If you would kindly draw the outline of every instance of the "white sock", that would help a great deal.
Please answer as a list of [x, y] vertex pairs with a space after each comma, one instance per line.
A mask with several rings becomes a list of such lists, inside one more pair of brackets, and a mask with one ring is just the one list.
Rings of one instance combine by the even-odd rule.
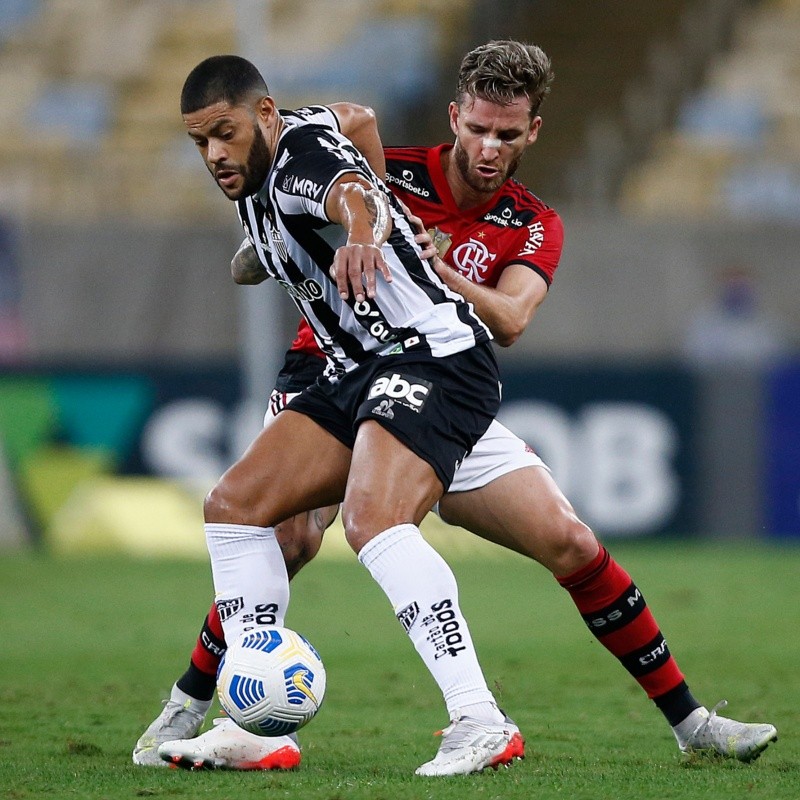
[[205, 715], [209, 709], [213, 701], [209, 700], [206, 701], [195, 698], [178, 688], [177, 684], [173, 684], [170, 696], [170, 701], [180, 704], [184, 708], [188, 708], [200, 714]]
[[463, 712], [465, 706], [488, 704], [476, 707], [479, 713], [488, 711], [491, 704], [498, 718], [491, 721], [502, 722], [503, 716], [497, 710], [479, 664], [467, 625], [458, 605], [458, 591], [454, 575], [444, 560], [423, 538], [418, 528], [411, 524], [402, 524], [386, 530], [367, 543], [358, 554], [359, 559], [387, 595], [397, 616], [441, 690], [451, 719]]
[[205, 528], [207, 543], [211, 561], [217, 608], [228, 645], [232, 644], [244, 631], [260, 626], [283, 625], [289, 600], [289, 582], [282, 551], [272, 528], [218, 523], [206, 523]]

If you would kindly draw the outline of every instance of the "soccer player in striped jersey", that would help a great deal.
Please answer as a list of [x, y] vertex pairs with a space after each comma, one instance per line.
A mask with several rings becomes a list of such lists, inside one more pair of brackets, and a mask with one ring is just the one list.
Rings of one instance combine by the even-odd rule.
[[[537, 112], [544, 90], [534, 97], [523, 81], [511, 87], [506, 98], [488, 91], [477, 81], [496, 78], [497, 67], [505, 62], [505, 78], [513, 73], [508, 64], [521, 57], [543, 58], [541, 51], [514, 43], [493, 43], [466, 56], [460, 78], [457, 101], [450, 106], [450, 122], [457, 142], [435, 148], [386, 148], [387, 183], [425, 223], [446, 262], [437, 261], [437, 270], [446, 283], [472, 301], [500, 344], [513, 344], [545, 296], [559, 260], [562, 240], [560, 221], [555, 213], [511, 177], [525, 147], [535, 139], [541, 121]], [[548, 567], [571, 594], [590, 629], [638, 681], [670, 722], [682, 749], [710, 749], [745, 761], [757, 756], [774, 736], [773, 726], [744, 725], [709, 713], [692, 697], [639, 590], [577, 517], [536, 455], [519, 456], [522, 442], [504, 432], [493, 438], [495, 422], [462, 465], [439, 507], [443, 518], [533, 558]], [[284, 392], [298, 391], [323, 361], [308, 327], [302, 324], [273, 397], [274, 412], [280, 409]], [[211, 609], [184, 683], [191, 672], [212, 674], [218, 656], [202, 642], [213, 638], [215, 648], [225, 648], [215, 607]], [[188, 763], [203, 762], [203, 751], [221, 753], [226, 730], [221, 726], [194, 741], [173, 743], [165, 749]], [[226, 750], [225, 766], [254, 762], [271, 747], [232, 730]], [[267, 274], [248, 248], [233, 260], [237, 282], [257, 283]], [[318, 511], [308, 548], [289, 560], [294, 570], [314, 554], [331, 511]], [[342, 114], [319, 108], [305, 110], [303, 117], [331, 125]], [[524, 94], [524, 113], [507, 105]], [[209, 679], [203, 691], [209, 698], [214, 685]], [[509, 146], [524, 134], [524, 146]], [[549, 82], [549, 64], [538, 72], [546, 76]]]
[[[464, 299], [445, 284], [421, 254], [409, 222], [396, 199], [351, 142], [336, 131], [312, 124], [293, 125], [280, 115], [257, 68], [239, 56], [214, 56], [198, 64], [187, 77], [181, 95], [181, 110], [188, 133], [220, 189], [236, 204], [242, 225], [262, 264], [294, 300], [327, 358], [327, 374], [292, 400], [209, 492], [204, 504], [205, 526], [217, 606], [226, 642], [259, 625], [283, 624], [289, 597], [289, 581], [274, 526], [301, 512], [341, 501], [346, 539], [386, 595], [421, 658], [440, 688], [456, 733], [445, 740], [449, 774], [479, 771], [522, 754], [520, 729], [500, 711], [482, 673], [465, 618], [458, 604], [456, 580], [447, 564], [422, 537], [417, 526], [452, 482], [454, 472], [493, 420], [500, 402], [499, 376], [488, 329]], [[443, 609], [447, 610], [448, 632], [441, 633]], [[419, 774], [445, 774], [426, 765]]]

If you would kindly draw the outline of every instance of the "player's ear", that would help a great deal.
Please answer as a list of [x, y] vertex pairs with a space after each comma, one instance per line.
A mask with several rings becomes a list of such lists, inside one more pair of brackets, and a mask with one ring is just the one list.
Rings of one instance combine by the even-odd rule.
[[264, 122], [268, 124], [275, 120], [276, 110], [275, 104], [273, 98], [269, 96], [263, 96], [258, 102], [256, 106], [256, 112], [259, 118]]
[[528, 135], [526, 142], [527, 145], [533, 144], [536, 140], [542, 123], [542, 118], [539, 116], [535, 116], [531, 122]]
[[458, 129], [458, 124], [459, 108], [457, 103], [453, 101], [450, 103], [448, 111], [450, 124], [451, 129], [453, 133], [457, 135]]

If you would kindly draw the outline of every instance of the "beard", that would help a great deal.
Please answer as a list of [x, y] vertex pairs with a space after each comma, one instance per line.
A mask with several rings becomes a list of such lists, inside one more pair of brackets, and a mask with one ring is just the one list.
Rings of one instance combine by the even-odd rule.
[[[268, 173], [271, 160], [271, 156], [265, 139], [258, 125], [253, 124], [253, 140], [244, 165], [237, 168], [242, 177], [242, 187], [232, 195], [224, 186], [219, 186], [231, 200], [237, 200], [255, 194], [263, 185]], [[232, 169], [227, 164], [220, 169]]]
[[455, 142], [453, 153], [455, 164], [464, 182], [474, 191], [482, 193], [493, 193], [499, 189], [505, 181], [512, 177], [516, 172], [521, 159], [521, 154], [512, 160], [505, 171], [492, 178], [484, 178], [478, 173], [470, 170], [469, 157], [458, 141]]

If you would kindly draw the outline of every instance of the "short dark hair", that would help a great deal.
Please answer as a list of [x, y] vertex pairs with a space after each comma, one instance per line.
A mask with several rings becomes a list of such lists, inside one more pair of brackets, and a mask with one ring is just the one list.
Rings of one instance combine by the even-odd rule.
[[189, 74], [184, 83], [181, 95], [181, 114], [187, 114], [220, 102], [225, 102], [233, 106], [268, 95], [269, 91], [266, 82], [256, 67], [246, 59], [235, 55], [220, 55], [210, 57], [199, 63]]
[[493, 40], [472, 50], [463, 58], [458, 75], [456, 102], [461, 105], [466, 94], [504, 105], [511, 103], [521, 95], [529, 98], [531, 118], [535, 116], [550, 88], [554, 76], [549, 58], [540, 47], [511, 40]]

